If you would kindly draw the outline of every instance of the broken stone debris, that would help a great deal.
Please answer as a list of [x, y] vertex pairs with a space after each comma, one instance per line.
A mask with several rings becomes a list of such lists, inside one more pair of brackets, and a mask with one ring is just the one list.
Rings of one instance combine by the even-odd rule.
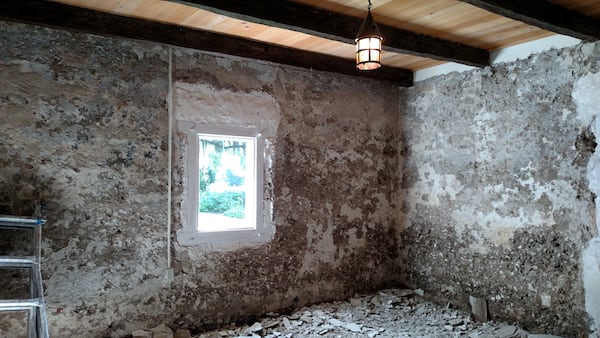
[[[420, 293], [406, 289], [387, 289], [371, 295], [355, 295], [346, 301], [327, 303], [302, 308], [288, 315], [278, 316], [272, 313], [267, 315], [262, 321], [245, 326], [231, 326], [217, 331], [207, 332], [195, 336], [194, 338], [250, 338], [334, 337], [401, 337], [442, 338], [457, 337], [480, 338], [558, 338], [555, 336], [531, 334], [515, 326], [499, 323], [474, 321], [468, 313], [454, 309], [450, 306], [441, 307], [415, 296]], [[487, 318], [487, 303], [484, 310]]]

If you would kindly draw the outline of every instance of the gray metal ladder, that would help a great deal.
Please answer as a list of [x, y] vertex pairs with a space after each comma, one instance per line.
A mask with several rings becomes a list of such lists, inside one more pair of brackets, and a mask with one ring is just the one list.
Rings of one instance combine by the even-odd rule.
[[16, 299], [0, 300], [0, 311], [28, 311], [27, 325], [28, 338], [49, 338], [46, 309], [44, 298], [41, 271], [40, 267], [41, 259], [41, 230], [46, 221], [40, 218], [0, 215], [0, 229], [18, 229], [32, 232], [31, 256], [0, 256], [0, 269], [23, 270], [28, 270], [29, 274], [29, 298], [23, 299]]

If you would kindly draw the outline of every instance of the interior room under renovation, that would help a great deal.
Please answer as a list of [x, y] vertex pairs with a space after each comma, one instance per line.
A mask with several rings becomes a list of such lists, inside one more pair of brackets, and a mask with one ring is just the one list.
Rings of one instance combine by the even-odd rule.
[[294, 0], [239, 1], [235, 0], [4, 0], [0, 2], [0, 337], [10, 338], [373, 337], [453, 337], [486, 338], [600, 337], [600, 222], [597, 218], [600, 190], [600, 1], [596, 0]]

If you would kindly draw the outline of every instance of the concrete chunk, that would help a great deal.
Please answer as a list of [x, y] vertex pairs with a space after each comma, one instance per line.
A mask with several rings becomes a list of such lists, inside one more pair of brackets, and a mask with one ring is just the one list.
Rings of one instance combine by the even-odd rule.
[[245, 331], [252, 333], [255, 333], [260, 331], [263, 330], [263, 326], [258, 322], [256, 322]]
[[469, 302], [471, 306], [471, 311], [474, 319], [481, 322], [486, 322], [488, 313], [487, 310], [487, 302], [485, 298], [481, 298], [470, 296], [469, 298]]

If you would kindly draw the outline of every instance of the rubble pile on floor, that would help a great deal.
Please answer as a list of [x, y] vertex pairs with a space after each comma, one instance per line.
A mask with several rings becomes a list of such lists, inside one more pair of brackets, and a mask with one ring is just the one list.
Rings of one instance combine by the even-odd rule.
[[437, 338], [463, 337], [474, 338], [557, 338], [557, 336], [532, 334], [515, 326], [491, 322], [482, 323], [472, 320], [470, 314], [454, 309], [449, 306], [442, 307], [426, 301], [412, 290], [390, 289], [370, 295], [356, 295], [347, 301], [320, 304], [302, 308], [289, 315], [268, 314], [264, 319], [251, 325], [230, 327], [197, 335], [193, 338], [223, 338], [230, 337], [247, 338], [338, 337], [367, 337], [371, 338], [392, 337], [402, 338], [406, 337]]

